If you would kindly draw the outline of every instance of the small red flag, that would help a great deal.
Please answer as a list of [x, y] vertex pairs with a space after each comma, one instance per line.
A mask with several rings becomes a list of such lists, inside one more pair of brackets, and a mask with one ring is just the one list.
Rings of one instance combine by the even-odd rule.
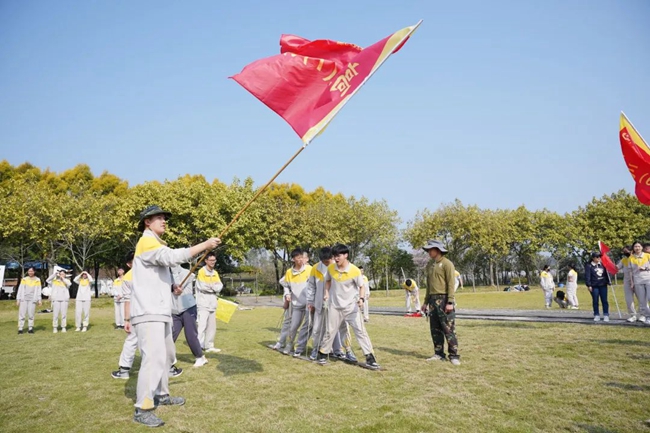
[[603, 266], [606, 268], [609, 273], [614, 275], [618, 273], [618, 268], [609, 257], [607, 254], [610, 250], [610, 249], [607, 245], [600, 241], [599, 242], [599, 246], [600, 252], [602, 256], [601, 258]]
[[309, 144], [316, 136], [322, 132], [340, 110], [390, 55], [400, 49], [419, 25], [419, 23], [399, 31], [364, 49], [357, 45], [329, 40], [310, 41], [302, 37], [291, 35], [282, 35], [280, 40], [281, 54], [258, 60], [246, 66], [240, 73], [230, 77], [284, 119], [300, 137], [305, 144]]

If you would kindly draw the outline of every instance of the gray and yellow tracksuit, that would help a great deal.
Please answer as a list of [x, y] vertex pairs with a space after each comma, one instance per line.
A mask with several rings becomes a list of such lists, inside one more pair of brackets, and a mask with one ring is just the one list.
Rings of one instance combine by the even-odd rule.
[[82, 277], [83, 273], [74, 278], [74, 282], [78, 284], [78, 288], [75, 305], [75, 325], [78, 330], [80, 327], [86, 328], [89, 323], [89, 319], [91, 299], [91, 285], [94, 281], [91, 275], [86, 273], [86, 277]]
[[30, 277], [28, 276], [22, 279], [18, 289], [16, 298], [19, 304], [18, 330], [22, 331], [24, 326], [25, 319], [27, 316], [29, 329], [33, 328], [34, 324], [35, 311], [37, 303], [41, 302], [41, 293], [42, 289], [41, 280], [37, 277]]
[[205, 266], [201, 268], [197, 274], [195, 285], [196, 291], [196, 300], [198, 320], [198, 335], [202, 348], [206, 350], [214, 347], [214, 341], [216, 333], [216, 310], [218, 306], [217, 295], [221, 292], [223, 285], [216, 269], [210, 270]]

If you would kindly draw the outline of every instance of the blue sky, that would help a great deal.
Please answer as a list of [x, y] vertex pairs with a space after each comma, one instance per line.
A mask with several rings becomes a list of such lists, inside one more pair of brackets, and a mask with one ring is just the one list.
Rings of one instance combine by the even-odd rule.
[[486, 208], [513, 208], [523, 204], [530, 209], [546, 208], [560, 212], [571, 211], [597, 197], [623, 189], [633, 192], [633, 181], [625, 166], [618, 141], [619, 112], [623, 109], [644, 136], [650, 136], [650, 2], [645, 0], [449, 1], [332, 1], [328, 2], [194, 1], [0, 1], [0, 157], [16, 165], [26, 161], [58, 172], [87, 162], [97, 176], [105, 169], [135, 184], [150, 180], [172, 179], [189, 172], [225, 182], [250, 176], [261, 186], [302, 144], [286, 122], [228, 78], [254, 60], [278, 53], [281, 33], [292, 33], [311, 39], [333, 39], [367, 46], [423, 18], [424, 23], [404, 48], [389, 60], [343, 110], [322, 136], [318, 137], [280, 177], [279, 182], [297, 182], [310, 191], [321, 185], [330, 191], [388, 201], [406, 222], [423, 208], [434, 209], [455, 199]]

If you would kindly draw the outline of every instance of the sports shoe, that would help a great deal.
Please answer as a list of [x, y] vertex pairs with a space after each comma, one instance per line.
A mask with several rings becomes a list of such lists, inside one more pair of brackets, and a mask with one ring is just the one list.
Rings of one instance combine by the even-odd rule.
[[208, 363], [208, 361], [206, 357], [204, 356], [201, 357], [196, 359], [195, 363], [194, 363], [193, 367], [200, 367]]
[[57, 333], [58, 331], [58, 329], [57, 328], [53, 328], [53, 333]]
[[637, 321], [637, 317], [633, 315], [631, 316], [627, 319], [627, 322], [633, 323]]
[[431, 357], [426, 359], [426, 361], [444, 361], [447, 359], [443, 356], [441, 356], [439, 355], [435, 354]]
[[279, 342], [278, 343], [272, 344], [268, 346], [270, 348], [274, 350], [279, 351], [282, 347]]
[[642, 315], [641, 314], [638, 318], [639, 323], [640, 322], [644, 322], [646, 321], [646, 317]]
[[380, 368], [380, 366], [377, 362], [373, 354], [371, 353], [367, 355], [366, 356], [366, 364], [368, 367], [375, 368]]
[[62, 329], [61, 327], [61, 332], [64, 333], [68, 332], [67, 331], [67, 330], [64, 326]]
[[345, 353], [341, 351], [338, 351], [333, 353], [333, 356], [337, 358], [337, 359], [344, 360], [346, 359], [346, 355]]
[[27, 332], [29, 334], [34, 334], [34, 332], [33, 328], [29, 328]]
[[457, 358], [451, 358], [450, 360], [451, 364], [457, 366], [461, 365], [461, 363], [459, 359]]
[[327, 359], [327, 355], [319, 351], [317, 354], [316, 362], [319, 364], [324, 365], [328, 362]]
[[179, 376], [182, 374], [183, 370], [184, 369], [179, 368], [174, 365], [172, 365], [172, 366], [170, 369], [168, 374], [170, 378], [174, 378]]
[[610, 321], [609, 316], [604, 316], [604, 322], [608, 322]]
[[172, 405], [181, 406], [185, 404], [185, 399], [182, 397], [171, 397], [168, 395], [162, 395], [160, 396], [154, 396], [154, 407], [162, 405]]
[[117, 370], [112, 372], [111, 375], [114, 379], [129, 379], [130, 376], [129, 369], [125, 369], [121, 367]]
[[599, 316], [594, 316], [593, 320], [596, 322], [599, 322], [601, 320]]
[[21, 329], [19, 329], [18, 332], [19, 336], [21, 334], [23, 334], [23, 330]]
[[550, 309], [551, 307], [551, 305], [546, 305], [545, 307], [546, 309]]
[[166, 423], [159, 418], [154, 414], [153, 410], [147, 410], [147, 411], [136, 408], [133, 420], [138, 423], [142, 424], [149, 427], [159, 427], [164, 425]]
[[83, 327], [81, 331], [82, 332], [87, 332], [87, 327]]
[[348, 350], [346, 353], [345, 360], [348, 362], [357, 363], [358, 361], [352, 350]]
[[318, 350], [315, 348], [314, 348], [311, 353], [309, 357], [310, 360], [315, 361], [317, 358], [318, 354]]
[[294, 357], [298, 358], [302, 356], [303, 352], [306, 352], [303, 350], [296, 350], [295, 352], [294, 350], [293, 357]]
[[221, 349], [212, 347], [212, 348], [205, 349], [205, 352], [208, 353], [217, 353], [221, 352]]
[[75, 330], [75, 332], [80, 332], [81, 330], [81, 328], [77, 327]]

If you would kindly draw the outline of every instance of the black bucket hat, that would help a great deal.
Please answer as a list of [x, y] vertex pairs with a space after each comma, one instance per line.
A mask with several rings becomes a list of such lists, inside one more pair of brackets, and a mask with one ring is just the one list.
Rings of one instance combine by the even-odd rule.
[[165, 211], [157, 205], [153, 205], [146, 208], [140, 213], [140, 217], [138, 226], [138, 230], [142, 232], [145, 228], [144, 221], [147, 218], [157, 215], [164, 215], [167, 221], [172, 216], [171, 212]]

